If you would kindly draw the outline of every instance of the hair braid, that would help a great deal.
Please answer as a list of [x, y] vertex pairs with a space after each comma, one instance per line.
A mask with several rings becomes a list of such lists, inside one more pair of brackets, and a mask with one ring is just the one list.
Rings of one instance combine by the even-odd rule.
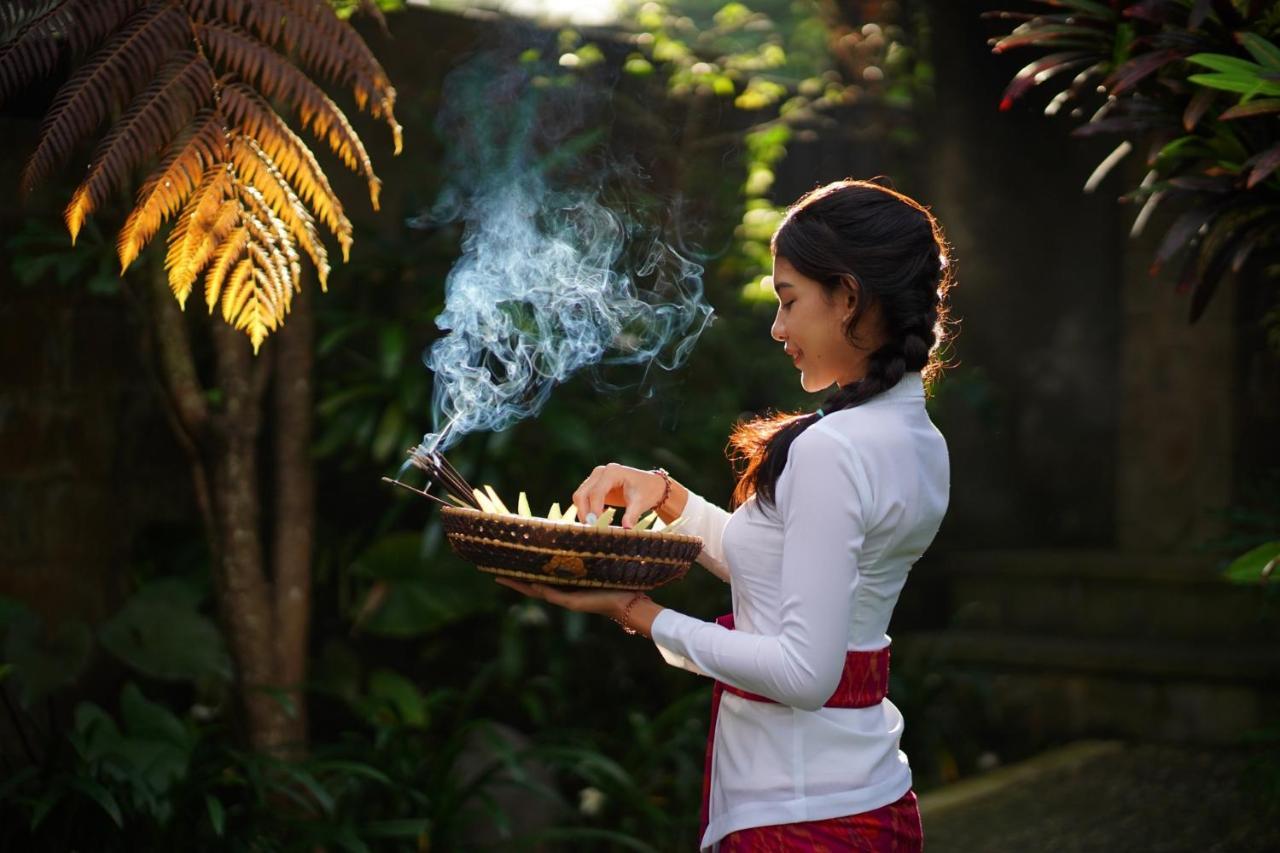
[[[868, 356], [865, 376], [837, 389], [825, 399], [819, 413], [783, 415], [762, 418], [739, 425], [730, 440], [730, 456], [743, 466], [733, 498], [738, 505], [754, 494], [763, 503], [772, 505], [791, 442], [822, 416], [855, 407], [896, 386], [908, 372], [919, 372], [930, 381], [943, 367], [936, 353], [947, 335], [947, 292], [951, 286], [944, 238], [939, 224], [925, 208], [902, 194], [870, 182], [842, 181], [815, 190], [793, 205], [771, 242], [775, 256], [784, 257], [800, 272], [834, 291], [838, 280], [851, 276], [864, 298], [879, 305], [887, 341]], [[859, 317], [856, 313], [846, 332], [851, 339]]]

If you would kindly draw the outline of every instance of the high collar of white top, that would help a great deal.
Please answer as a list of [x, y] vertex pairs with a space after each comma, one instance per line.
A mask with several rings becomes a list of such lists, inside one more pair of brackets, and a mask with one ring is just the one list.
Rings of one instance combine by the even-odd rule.
[[905, 373], [901, 379], [891, 388], [877, 395], [866, 402], [870, 403], [880, 400], [888, 401], [895, 400], [923, 399], [925, 395], [922, 375], [919, 371]]

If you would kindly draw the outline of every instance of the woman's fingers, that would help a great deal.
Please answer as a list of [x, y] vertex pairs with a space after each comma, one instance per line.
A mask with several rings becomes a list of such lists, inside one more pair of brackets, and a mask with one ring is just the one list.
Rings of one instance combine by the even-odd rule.
[[627, 529], [633, 528], [641, 515], [649, 510], [660, 497], [661, 491], [654, 491], [657, 487], [646, 481], [657, 476], [649, 473], [615, 463], [611, 463], [594, 469], [573, 494], [573, 502], [576, 506], [579, 520], [592, 524], [608, 505], [625, 507], [620, 526]]
[[592, 524], [604, 510], [608, 496], [620, 484], [622, 477], [622, 468], [614, 463], [604, 466], [597, 466], [573, 494], [573, 501], [577, 509], [577, 516], [580, 521]]

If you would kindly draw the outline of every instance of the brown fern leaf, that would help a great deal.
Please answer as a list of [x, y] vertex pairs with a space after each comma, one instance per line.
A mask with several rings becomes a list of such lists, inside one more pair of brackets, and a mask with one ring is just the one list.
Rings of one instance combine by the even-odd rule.
[[[295, 14], [285, 18], [285, 39], [293, 38], [304, 63], [322, 70], [329, 78], [345, 86], [351, 86], [359, 108], [365, 109], [367, 103], [372, 115], [387, 118], [397, 139], [400, 127], [394, 121], [393, 110], [396, 93], [381, 65], [356, 30], [341, 20], [326, 0], [276, 0]], [[289, 26], [290, 20], [297, 20], [308, 25], [291, 31]]]
[[128, 216], [117, 238], [117, 249], [123, 273], [160, 228], [182, 205], [199, 184], [208, 169], [227, 160], [227, 147], [221, 122], [213, 111], [206, 110], [196, 117], [193, 129], [174, 142], [169, 153], [140, 189], [135, 206]]
[[397, 155], [402, 149], [401, 128], [394, 116], [395, 90], [381, 65], [356, 31], [340, 19], [324, 0], [185, 0], [185, 5], [195, 18], [204, 22], [224, 21], [241, 25], [263, 41], [297, 57], [303, 66], [345, 87], [350, 87], [360, 110], [368, 109], [375, 118], [383, 118], [391, 130]]
[[249, 237], [248, 229], [242, 225], [230, 232], [218, 247], [205, 279], [205, 292], [206, 302], [210, 315], [218, 302], [229, 274], [246, 250]]
[[0, 105], [28, 84], [51, 73], [66, 49], [77, 55], [97, 44], [146, 3], [146, 0], [58, 0], [32, 8], [39, 10], [22, 24], [0, 49]]
[[340, 108], [304, 73], [267, 45], [239, 29], [210, 23], [196, 24], [197, 37], [218, 64], [254, 86], [265, 98], [286, 101], [298, 112], [302, 125], [320, 139], [326, 141], [348, 168], [362, 173], [368, 183], [373, 209], [378, 210], [381, 183], [374, 172], [370, 158], [361, 140]]
[[61, 46], [56, 39], [56, 34], [67, 15], [67, 7], [72, 0], [63, 0], [52, 5], [24, 22], [0, 50], [0, 105], [33, 80], [48, 74], [52, 71], [61, 55]]
[[281, 222], [291, 237], [310, 257], [316, 268], [322, 289], [327, 289], [327, 277], [330, 270], [326, 250], [319, 238], [313, 217], [284, 177], [261, 149], [252, 139], [238, 137], [232, 140], [231, 159], [241, 183], [251, 185], [261, 194], [262, 202]]
[[76, 56], [82, 56], [89, 50], [98, 46], [104, 38], [121, 26], [125, 21], [144, 7], [154, 2], [165, 2], [165, 0], [72, 0], [67, 6], [67, 19], [65, 29], [59, 33], [65, 36], [70, 52]]
[[42, 125], [39, 142], [28, 162], [21, 179], [22, 192], [27, 193], [65, 161], [77, 143], [93, 132], [107, 115], [124, 104], [150, 80], [167, 57], [191, 41], [190, 26], [185, 16], [168, 6], [156, 5], [145, 9], [132, 18], [61, 87]]
[[87, 176], [75, 193], [64, 215], [73, 243], [86, 216], [103, 203], [114, 189], [125, 186], [133, 169], [163, 148], [212, 97], [214, 81], [211, 68], [203, 57], [191, 52], [177, 54], [154, 82], [138, 96], [100, 144]]
[[0, 5], [0, 44], [6, 44], [17, 35], [19, 31], [34, 19], [49, 12], [52, 8], [58, 5], [61, 0], [11, 0]]
[[346, 260], [349, 256], [353, 228], [327, 178], [310, 150], [257, 93], [242, 83], [227, 82], [221, 90], [220, 103], [230, 127], [239, 133], [251, 137], [307, 203], [319, 218], [337, 237]]
[[224, 165], [215, 165], [205, 171], [199, 184], [184, 205], [169, 235], [166, 262], [170, 287], [183, 305], [195, 280], [227, 234], [237, 223], [235, 215], [240, 209], [231, 197], [234, 190], [232, 176]]

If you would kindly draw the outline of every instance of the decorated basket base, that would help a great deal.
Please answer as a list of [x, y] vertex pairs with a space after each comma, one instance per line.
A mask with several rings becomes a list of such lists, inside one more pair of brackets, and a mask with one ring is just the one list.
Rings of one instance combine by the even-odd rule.
[[564, 587], [631, 590], [650, 590], [683, 577], [702, 548], [701, 538], [682, 534], [593, 526], [444, 506], [440, 513], [447, 538], [454, 551], [486, 573]]

